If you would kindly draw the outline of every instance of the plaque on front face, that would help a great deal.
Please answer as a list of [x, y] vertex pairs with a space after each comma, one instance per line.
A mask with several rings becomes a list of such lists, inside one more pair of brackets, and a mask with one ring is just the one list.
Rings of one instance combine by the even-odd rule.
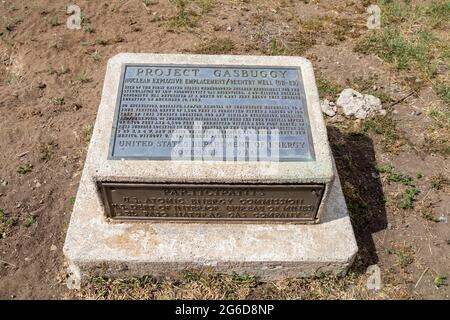
[[222, 184], [218, 185], [208, 184], [146, 184], [124, 183], [100, 183], [100, 187], [103, 197], [107, 216], [113, 219], [127, 220], [132, 219], [184, 221], [182, 220], [199, 221], [284, 221], [314, 221], [324, 190], [324, 185], [232, 185]]
[[[226, 160], [227, 137], [232, 130], [240, 130], [249, 143], [252, 138], [259, 145], [264, 143], [270, 147], [273, 137], [272, 133], [276, 129], [278, 150], [277, 161], [314, 161], [314, 152], [300, 67], [274, 67], [220, 66], [125, 64], [122, 70], [121, 79], [110, 144], [109, 159], [131, 159], [164, 160], [171, 159], [172, 151], [180, 142], [173, 134], [177, 130], [191, 134], [194, 139], [200, 137], [200, 143], [192, 143], [192, 160], [204, 148], [213, 143], [223, 142], [223, 153], [211, 160]], [[219, 137], [204, 135], [209, 129], [219, 133]], [[243, 160], [252, 161], [248, 153]], [[260, 155], [257, 160], [265, 160]]]

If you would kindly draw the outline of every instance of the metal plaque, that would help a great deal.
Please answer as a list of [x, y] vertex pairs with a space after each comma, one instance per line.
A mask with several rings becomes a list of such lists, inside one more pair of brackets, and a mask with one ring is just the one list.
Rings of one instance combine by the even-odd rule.
[[[192, 161], [213, 140], [204, 133], [211, 129], [221, 133], [219, 141], [223, 138], [224, 155], [212, 160], [226, 160], [227, 130], [242, 130], [243, 134], [256, 131], [258, 142], [271, 145], [271, 132], [278, 129], [279, 161], [314, 161], [314, 153], [302, 77], [300, 68], [285, 67], [222, 66], [127, 64], [123, 66], [110, 144], [109, 159], [136, 159], [159, 160], [171, 159], [171, 153], [174, 147], [182, 141], [173, 135], [177, 129], [187, 133], [194, 138], [200, 135], [201, 143], [192, 144]], [[249, 161], [255, 161], [246, 154]], [[267, 160], [262, 156], [257, 160]], [[269, 157], [272, 151], [268, 150]]]
[[141, 220], [198, 221], [232, 221], [236, 222], [251, 221], [277, 221], [281, 222], [314, 221], [324, 190], [324, 185], [243, 185], [185, 184], [109, 183], [99, 183], [106, 211], [107, 218], [123, 220]]

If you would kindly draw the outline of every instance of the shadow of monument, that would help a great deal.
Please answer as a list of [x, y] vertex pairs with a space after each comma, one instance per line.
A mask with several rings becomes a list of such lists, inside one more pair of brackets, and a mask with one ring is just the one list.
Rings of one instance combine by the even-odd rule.
[[328, 134], [332, 151], [334, 156], [338, 173], [341, 181], [342, 187], [350, 215], [359, 249], [357, 257], [351, 270], [361, 272], [365, 272], [367, 266], [378, 263], [378, 259], [372, 234], [386, 228], [387, 224], [384, 195], [380, 178], [376, 165], [375, 153], [372, 140], [366, 135], [358, 133], [344, 133], [337, 128], [332, 126], [327, 126]]

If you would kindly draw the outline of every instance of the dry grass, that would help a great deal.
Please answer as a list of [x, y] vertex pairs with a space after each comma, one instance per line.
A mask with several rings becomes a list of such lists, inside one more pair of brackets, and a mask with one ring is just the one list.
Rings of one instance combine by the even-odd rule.
[[193, 52], [199, 54], [230, 54], [234, 52], [235, 46], [234, 42], [231, 39], [227, 38], [213, 38], [202, 44], [192, 51]]
[[154, 299], [186, 299], [190, 300], [201, 299], [301, 299], [327, 300], [332, 299], [404, 299], [413, 298], [407, 292], [406, 286], [385, 284], [381, 290], [376, 292], [366, 289], [367, 275], [351, 272], [346, 277], [338, 277], [324, 274], [311, 278], [286, 278], [282, 280], [267, 283], [258, 281], [255, 277], [244, 275], [231, 275], [206, 272], [189, 271], [158, 280], [152, 277], [145, 277], [125, 279], [111, 279], [96, 277], [92, 277], [87, 285], [74, 295], [69, 298], [112, 300], [121, 299], [135, 299], [139, 300]]
[[316, 42], [315, 38], [310, 33], [306, 32], [299, 32], [294, 36], [287, 40], [276, 37], [272, 37], [267, 44], [263, 46], [261, 50], [263, 54], [270, 55], [274, 55], [297, 56], [301, 56], [305, 54], [307, 50], [313, 46]]
[[432, 85], [437, 95], [446, 103], [450, 103], [450, 81], [448, 75], [448, 69], [450, 61], [448, 32], [442, 32], [450, 27], [450, 21], [448, 17], [450, 13], [450, 2], [446, 0], [435, 0], [427, 2], [395, 1], [383, 0], [379, 2], [382, 12], [382, 29], [369, 33], [357, 41], [355, 50], [367, 54], [375, 54], [389, 62], [398, 70], [405, 70], [420, 77], [424, 82]]
[[187, 271], [177, 275], [160, 279], [156, 279], [152, 277], [146, 276], [138, 278], [122, 279], [110, 279], [99, 277], [92, 277], [87, 286], [83, 288], [78, 297], [85, 299], [175, 299], [245, 299], [249, 295], [251, 290], [257, 283], [254, 277], [250, 276], [228, 275], [206, 272]]
[[439, 153], [445, 156], [450, 155], [450, 110], [448, 106], [440, 107], [432, 106], [428, 114], [428, 115], [433, 121], [427, 128], [425, 135], [425, 143], [424, 147], [427, 152], [435, 153]]
[[338, 94], [343, 90], [343, 86], [337, 85], [322, 77], [318, 77], [317, 80], [317, 84], [319, 95], [321, 99], [325, 99], [325, 98], [330, 100], [333, 101], [337, 98]]
[[383, 151], [390, 153], [397, 154], [399, 151], [401, 146], [407, 142], [405, 136], [398, 130], [397, 126], [397, 122], [389, 112], [386, 116], [377, 116], [365, 120], [361, 128], [363, 132], [373, 132], [381, 136], [381, 142], [383, 147]]
[[432, 177], [431, 178], [431, 186], [433, 189], [440, 190], [445, 190], [449, 185], [450, 187], [450, 180], [441, 173], [440, 173]]
[[6, 238], [9, 234], [11, 232], [11, 228], [17, 223], [17, 217], [13, 215], [7, 213], [2, 209], [0, 207], [0, 239]]
[[184, 29], [194, 28], [198, 26], [202, 15], [208, 13], [214, 6], [214, 0], [170, 0], [176, 9], [176, 14], [168, 20], [168, 26], [171, 30]]

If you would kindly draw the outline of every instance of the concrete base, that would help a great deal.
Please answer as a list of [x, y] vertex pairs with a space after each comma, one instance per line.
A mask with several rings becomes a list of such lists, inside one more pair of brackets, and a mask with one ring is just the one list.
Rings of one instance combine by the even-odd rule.
[[[347, 270], [357, 252], [357, 246], [329, 146], [325, 124], [322, 115], [311, 62], [301, 57], [228, 56], [140, 54], [123, 53], [115, 56], [109, 60], [99, 109], [64, 248], [64, 252], [69, 262], [71, 276], [68, 287], [79, 287], [88, 274], [118, 276], [161, 275], [189, 268], [208, 268], [220, 272], [231, 272], [253, 274], [265, 280], [287, 277], [309, 276], [319, 272], [343, 273]], [[110, 141], [113, 129], [122, 67], [129, 64], [178, 65], [194, 65], [295, 67], [301, 70], [308, 117], [310, 124], [315, 157], [314, 161], [295, 161], [277, 162], [274, 170], [266, 170], [265, 162], [245, 161], [184, 161], [108, 159]], [[315, 224], [307, 225], [283, 223], [231, 223], [119, 222], [107, 221], [96, 185], [96, 182], [162, 183], [287, 184], [322, 184], [326, 186]]]
[[330, 200], [326, 205], [321, 223], [313, 225], [285, 224], [277, 224], [169, 223], [144, 223], [140, 222], [112, 223], [106, 221], [94, 181], [89, 178], [93, 175], [88, 164], [84, 170], [66, 239], [64, 251], [69, 263], [70, 277], [68, 281], [68, 288], [79, 288], [89, 274], [118, 277], [168, 274], [188, 268], [206, 268], [219, 272], [229, 273], [233, 272], [257, 275], [263, 280], [270, 280], [286, 277], [299, 277], [310, 276], [320, 272], [345, 273], [352, 262], [357, 251], [357, 246], [337, 173], [330, 192]]

